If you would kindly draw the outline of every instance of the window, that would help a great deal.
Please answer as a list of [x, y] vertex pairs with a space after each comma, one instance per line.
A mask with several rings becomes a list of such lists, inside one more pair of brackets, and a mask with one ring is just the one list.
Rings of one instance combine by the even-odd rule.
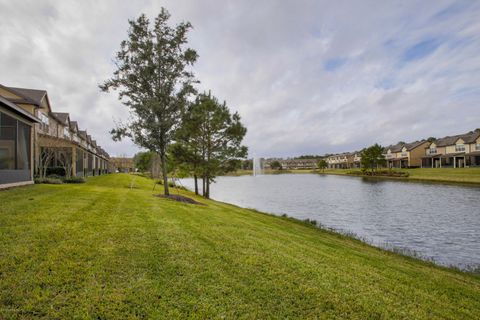
[[39, 115], [39, 117], [41, 121], [40, 128], [41, 126], [42, 131], [47, 132], [49, 131], [49, 120], [48, 116], [43, 113], [40, 112]]
[[70, 132], [68, 127], [64, 127], [63, 134], [65, 138], [69, 138], [70, 136]]
[[464, 152], [465, 150], [465, 145], [461, 144], [459, 144], [455, 146], [455, 151], [458, 152]]
[[429, 149], [429, 154], [436, 154], [437, 153], [437, 149], [432, 147], [432, 148]]
[[20, 121], [18, 121], [17, 138], [17, 168], [15, 169], [22, 170], [30, 170], [30, 156], [31, 152], [30, 143], [30, 131], [31, 129], [29, 125], [27, 125]]
[[3, 113], [0, 113], [0, 170], [14, 170], [15, 168], [16, 134], [17, 120]]
[[28, 125], [9, 116], [4, 113], [0, 112], [0, 170], [30, 170], [31, 158], [31, 127]]
[[476, 150], [480, 151], [480, 143], [477, 143], [476, 146]]

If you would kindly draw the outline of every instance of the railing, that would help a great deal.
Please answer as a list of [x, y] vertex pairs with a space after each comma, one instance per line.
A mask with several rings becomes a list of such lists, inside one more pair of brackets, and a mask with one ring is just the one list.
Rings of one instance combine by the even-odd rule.
[[456, 145], [455, 147], [455, 151], [458, 152], [464, 152], [465, 150], [465, 146], [463, 145]]

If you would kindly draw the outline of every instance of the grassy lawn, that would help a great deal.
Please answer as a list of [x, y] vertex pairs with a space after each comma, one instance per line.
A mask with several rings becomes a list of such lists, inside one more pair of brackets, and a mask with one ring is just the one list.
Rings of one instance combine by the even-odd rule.
[[[90, 178], [86, 185], [40, 185], [18, 188], [0, 192], [0, 319], [59, 318], [131, 319], [142, 318], [260, 318], [455, 319], [476, 318], [480, 313], [480, 278], [374, 248], [351, 239], [284, 218], [271, 216], [212, 201], [203, 201], [205, 206], [184, 204], [153, 196], [151, 180], [137, 176], [118, 174]], [[133, 178], [134, 188], [128, 188]]]
[[[400, 178], [403, 179], [413, 180], [430, 181], [444, 182], [467, 183], [476, 183], [480, 184], [480, 168], [417, 168], [413, 169], [394, 169], [397, 171], [402, 171], [410, 173], [408, 178]], [[328, 169], [323, 172], [329, 174], [336, 174], [345, 175], [354, 170], [360, 171], [357, 169]]]

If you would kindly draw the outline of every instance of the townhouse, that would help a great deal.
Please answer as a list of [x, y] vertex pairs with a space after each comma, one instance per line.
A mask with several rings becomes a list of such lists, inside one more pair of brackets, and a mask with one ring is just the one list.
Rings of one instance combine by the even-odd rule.
[[425, 147], [424, 154], [422, 158], [422, 167], [427, 168], [432, 168], [451, 167], [456, 168], [480, 166], [480, 130], [476, 130], [468, 133], [452, 136], [447, 136], [443, 138], [437, 139], [431, 142]]
[[329, 169], [343, 169], [360, 168], [361, 162], [361, 152], [352, 152], [350, 153], [346, 152], [344, 153], [331, 155], [326, 158], [326, 161]]
[[422, 140], [409, 143], [400, 143], [386, 147], [385, 150], [386, 150], [385, 157], [387, 164], [387, 168], [414, 168], [422, 166], [422, 158], [424, 155], [425, 149], [430, 143], [426, 140]]
[[312, 170], [316, 169], [319, 159], [290, 159], [274, 158], [269, 159], [260, 159], [261, 167], [265, 169], [271, 169], [271, 163], [275, 161], [279, 162], [283, 170], [300, 170], [298, 169]]
[[[3, 111], [8, 107], [10, 111], [5, 111], [10, 117], [16, 108], [16, 120], [27, 124], [30, 130], [17, 129], [15, 135], [17, 140], [16, 152], [17, 162], [21, 148], [26, 148], [17, 141], [25, 135], [30, 135], [29, 155], [28, 155], [30, 168], [29, 173], [30, 184], [34, 175], [44, 176], [53, 168], [62, 168], [66, 176], [88, 176], [106, 173], [108, 168], [109, 156], [85, 131], [79, 130], [78, 123], [71, 120], [69, 113], [53, 112], [50, 103], [47, 92], [42, 90], [8, 87], [0, 85], [0, 95]], [[0, 163], [10, 163], [7, 168], [12, 168], [12, 153], [7, 147], [0, 147]], [[0, 173], [0, 186], [9, 184], [12, 179], [21, 180], [22, 172], [8, 173], [9, 178], [3, 178]], [[7, 122], [2, 122], [0, 129], [2, 145], [7, 144], [2, 141], [7, 140]], [[7, 165], [0, 165], [0, 171], [6, 170]], [[16, 163], [16, 168], [23, 167]], [[10, 177], [16, 174], [16, 178]], [[18, 117], [23, 117], [24, 121]]]

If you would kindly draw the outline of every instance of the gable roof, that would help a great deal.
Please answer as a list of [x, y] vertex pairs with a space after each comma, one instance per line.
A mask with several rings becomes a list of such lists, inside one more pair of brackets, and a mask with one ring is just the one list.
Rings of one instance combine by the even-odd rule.
[[410, 143], [405, 144], [404, 147], [409, 151], [414, 149], [418, 147], [419, 146], [428, 142], [427, 140], [419, 140], [421, 141], [417, 141]]
[[78, 123], [75, 121], [70, 121], [70, 128], [73, 129], [78, 132]]
[[480, 132], [469, 132], [469, 133], [451, 136], [447, 136], [443, 138], [435, 140], [434, 142], [437, 147], [443, 147], [455, 144], [458, 139], [462, 139], [465, 143], [472, 143], [476, 141], [479, 136], [480, 138]]
[[56, 112], [52, 112], [53, 116], [59, 120], [64, 126], [68, 125], [69, 114], [67, 113]]
[[19, 96], [20, 96], [25, 99], [23, 100], [15, 101], [13, 102], [21, 103], [21, 102], [34, 104], [35, 105], [40, 106], [43, 99], [46, 95], [48, 93], [44, 90], [31, 89], [23, 88], [11, 87], [1, 86], [4, 88]]
[[385, 149], [385, 151], [388, 152], [388, 150], [391, 150], [391, 152], [400, 152], [402, 149], [404, 145], [405, 144], [396, 143], [398, 144], [387, 146]]
[[87, 140], [87, 132], [84, 130], [79, 130], [78, 132], [79, 136], [85, 140]]
[[19, 107], [5, 98], [0, 96], [0, 105], [2, 105], [6, 107], [24, 118], [26, 118], [33, 122], [40, 122], [40, 120], [28, 112]]

